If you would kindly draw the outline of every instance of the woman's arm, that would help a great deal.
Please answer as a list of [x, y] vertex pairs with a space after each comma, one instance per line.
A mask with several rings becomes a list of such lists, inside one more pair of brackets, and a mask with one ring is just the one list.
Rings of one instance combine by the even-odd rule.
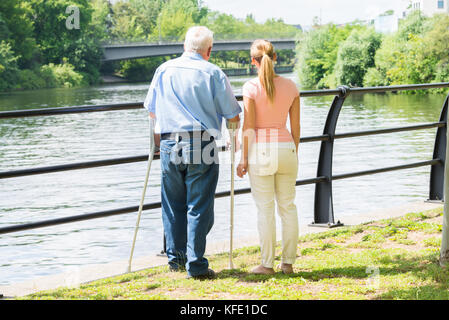
[[255, 101], [245, 96], [244, 96], [243, 100], [244, 104], [244, 121], [242, 131], [242, 150], [241, 159], [239, 164], [237, 168], [237, 175], [242, 178], [247, 172], [248, 166], [249, 147], [253, 142], [255, 138]]
[[300, 140], [300, 100], [299, 96], [294, 99], [289, 111], [290, 124], [291, 132], [296, 148], [296, 152], [298, 153], [298, 148]]

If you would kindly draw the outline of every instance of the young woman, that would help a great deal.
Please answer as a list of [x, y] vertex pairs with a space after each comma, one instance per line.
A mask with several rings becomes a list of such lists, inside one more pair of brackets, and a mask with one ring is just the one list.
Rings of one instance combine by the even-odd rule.
[[[256, 40], [251, 46], [251, 63], [258, 68], [258, 77], [245, 83], [243, 87], [244, 111], [244, 119], [242, 141], [242, 154], [240, 162], [237, 168], [237, 175], [242, 178], [248, 171], [251, 187], [252, 195], [257, 207], [258, 215], [258, 228], [261, 250], [261, 264], [251, 271], [256, 274], [274, 274], [274, 267], [276, 237], [275, 212], [275, 199], [282, 225], [282, 258], [279, 266], [283, 273], [293, 273], [292, 265], [295, 263], [298, 238], [298, 224], [297, 209], [295, 203], [295, 188], [298, 166], [297, 152], [300, 139], [300, 107], [299, 92], [294, 82], [286, 78], [276, 75], [273, 65], [277, 58], [272, 44], [265, 40]], [[291, 132], [285, 126], [289, 115]]]

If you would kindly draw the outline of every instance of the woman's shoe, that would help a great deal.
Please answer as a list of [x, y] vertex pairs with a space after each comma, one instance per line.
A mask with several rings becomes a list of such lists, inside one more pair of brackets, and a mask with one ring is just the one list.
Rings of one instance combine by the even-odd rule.
[[278, 265], [278, 268], [280, 268], [284, 274], [292, 274], [293, 272], [292, 264], [286, 264], [282, 263]]
[[275, 272], [273, 268], [267, 268], [262, 265], [260, 265], [254, 268], [253, 268], [251, 272], [254, 274], [261, 275], [271, 275], [275, 274]]

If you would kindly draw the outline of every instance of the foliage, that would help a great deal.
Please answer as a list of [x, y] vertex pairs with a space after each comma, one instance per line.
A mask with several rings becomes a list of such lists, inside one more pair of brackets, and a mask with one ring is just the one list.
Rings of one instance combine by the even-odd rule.
[[91, 5], [93, 10], [92, 15], [92, 19], [91, 23], [92, 27], [96, 32], [98, 37], [102, 40], [106, 40], [111, 38], [111, 32], [113, 20], [112, 19], [112, 14], [113, 12], [111, 3], [107, 0], [91, 0]]
[[[237, 19], [232, 15], [211, 11], [199, 1], [193, 0], [170, 0], [165, 2], [157, 0], [146, 1], [140, 0], [132, 0], [128, 2], [121, 1], [116, 2], [113, 8], [114, 14], [113, 20], [115, 24], [112, 34], [112, 41], [126, 39], [130, 41], [183, 41], [186, 32], [189, 27], [195, 25], [205, 25], [214, 32], [214, 40], [269, 38], [288, 38], [297, 36], [298, 29], [285, 23], [280, 19], [269, 19], [264, 23], [257, 23], [252, 15], [248, 15], [245, 19]], [[146, 80], [154, 71], [160, 62], [161, 58], [148, 58], [121, 62], [116, 72], [134, 82], [142, 78]], [[211, 58], [211, 62], [223, 67], [228, 67], [228, 61], [234, 66], [247, 67], [251, 64], [249, 52], [239, 51], [215, 52]], [[278, 63], [291, 63], [294, 53], [288, 52], [279, 52]], [[140, 18], [140, 13], [145, 11], [143, 3], [152, 8], [152, 14], [145, 14], [146, 19]]]
[[194, 24], [198, 24], [208, 13], [208, 9], [195, 0], [133, 0], [125, 1], [121, 0], [114, 3], [112, 10], [112, 26], [109, 40], [116, 41], [150, 41], [167, 40], [178, 41], [182, 39], [188, 27]]
[[293, 26], [287, 24], [281, 19], [269, 19], [264, 22], [266, 23], [257, 23], [253, 15], [249, 15], [243, 20], [236, 18], [232, 15], [213, 11], [208, 14], [207, 19], [203, 19], [202, 23], [210, 28], [214, 33], [214, 39], [219, 40], [248, 39], [265, 38], [265, 39], [288, 38], [294, 38], [298, 35], [299, 30]]
[[297, 68], [299, 71], [299, 78], [302, 86], [309, 88], [318, 87], [327, 87], [326, 83], [332, 76], [333, 71], [337, 58], [339, 46], [349, 35], [355, 29], [362, 28], [358, 25], [350, 25], [340, 28], [333, 24], [329, 24], [313, 30], [304, 35], [297, 50], [298, 62]]
[[9, 38], [11, 34], [9, 30], [8, 26], [6, 22], [3, 18], [1, 12], [0, 13], [0, 39], [7, 39]]
[[162, 57], [157, 57], [155, 58], [149, 58], [130, 60], [122, 61], [120, 69], [121, 75], [125, 78], [131, 81], [145, 81], [149, 82], [153, 76], [155, 71], [159, 65], [166, 60]]
[[431, 17], [426, 17], [415, 11], [408, 15], [405, 19], [401, 20], [397, 32], [382, 37], [367, 26], [353, 26], [349, 34], [342, 28], [337, 28], [331, 25], [318, 26], [313, 30], [305, 34], [297, 50], [298, 60], [297, 69], [301, 83], [304, 87], [313, 88], [335, 87], [339, 85], [362, 86], [371, 86], [392, 85], [449, 81], [449, 59], [447, 53], [449, 49], [449, 14], [437, 14]]
[[363, 81], [363, 85], [367, 87], [370, 87], [381, 86], [385, 85], [384, 78], [380, 71], [377, 68], [373, 67], [367, 70], [364, 76]]
[[16, 83], [18, 79], [18, 73], [19, 71], [17, 63], [18, 57], [14, 55], [14, 54], [9, 43], [2, 40], [0, 43], [0, 90], [5, 90], [14, 88]]
[[397, 30], [396, 37], [400, 40], [408, 41], [410, 35], [419, 35], [425, 33], [426, 29], [427, 31], [429, 27], [428, 20], [430, 19], [421, 14], [420, 10], [414, 10], [404, 19], [399, 22], [398, 32]]
[[449, 16], [445, 14], [441, 15], [434, 15], [431, 19], [416, 14], [408, 16], [401, 24], [397, 33], [387, 36], [376, 54], [375, 61], [375, 70], [369, 70], [369, 76], [365, 77], [364, 82], [365, 87], [378, 84], [387, 85], [418, 83], [425, 83], [439, 81], [449, 81], [449, 75], [447, 51], [449, 47], [446, 40], [449, 35]]
[[371, 27], [366, 29], [356, 29], [352, 31], [350, 35], [339, 47], [337, 59], [335, 67], [335, 73], [337, 84], [344, 84], [352, 86], [362, 86], [364, 76], [369, 68], [374, 66], [374, 60], [375, 54], [381, 43], [381, 35], [377, 33]]
[[[55, 0], [51, 1], [39, 0], [29, 0], [33, 10], [34, 24], [34, 36], [42, 52], [42, 60], [43, 64], [53, 63], [54, 64], [61, 64], [66, 59], [77, 71], [92, 75], [92, 80], [96, 80], [100, 63], [101, 52], [96, 31], [91, 24], [93, 10], [88, 0]], [[68, 17], [65, 10], [70, 6], [77, 6], [80, 14], [79, 29], [75, 28], [71, 29], [66, 27], [66, 21]]]
[[111, 33], [111, 37], [117, 39], [126, 39], [129, 41], [139, 40], [144, 38], [146, 36], [142, 27], [138, 22], [137, 16], [138, 12], [136, 8], [132, 6], [132, 3], [119, 1], [115, 3], [112, 9], [113, 11], [113, 19]]
[[[2, 44], [2, 64], [0, 78], [1, 85], [0, 90], [27, 89], [60, 85], [71, 86], [80, 83], [96, 83], [100, 77], [101, 57], [101, 42], [166, 41], [182, 41], [186, 31], [192, 25], [206, 25], [215, 33], [214, 40], [246, 38], [279, 38], [296, 36], [298, 30], [279, 19], [269, 19], [264, 23], [257, 23], [251, 14], [243, 20], [230, 15], [210, 11], [201, 0], [120, 0], [112, 2], [104, 0], [3, 0], [0, 3], [0, 38], [9, 45]], [[148, 79], [163, 59], [158, 57], [107, 64], [103, 69], [123, 75], [131, 80]], [[249, 65], [249, 52], [225, 52], [215, 55], [215, 62], [221, 65], [226, 65], [228, 61], [242, 65]], [[79, 8], [79, 28], [67, 28], [67, 21], [71, 16], [69, 6]], [[279, 57], [279, 63], [289, 63], [294, 58], [291, 53], [281, 53]], [[70, 74], [73, 70], [74, 80], [69, 81], [59, 74], [59, 69], [64, 74]]]
[[158, 37], [171, 39], [177, 41], [182, 41], [188, 28], [196, 24], [199, 24], [202, 19], [207, 15], [208, 9], [200, 6], [200, 3], [196, 0], [169, 0], [163, 7], [158, 18], [158, 27], [156, 31], [153, 35], [153, 39], [157, 35]]
[[33, 59], [37, 53], [38, 48], [34, 38], [33, 27], [33, 22], [31, 18], [32, 11], [28, 1], [12, 0], [2, 0], [0, 3], [0, 35], [2, 35], [0, 39], [5, 40], [10, 43], [12, 50], [18, 58], [17, 63], [20, 68], [29, 67], [33, 64]]
[[28, 69], [24, 69], [19, 71], [18, 76], [18, 83], [17, 88], [28, 90], [43, 88], [49, 87], [50, 83], [45, 81], [47, 80], [42, 77], [42, 76], [39, 69], [34, 70]]
[[52, 63], [45, 65], [41, 66], [41, 72], [45, 80], [48, 84], [48, 87], [65, 87], [67, 88], [75, 86], [79, 86], [85, 84], [83, 77], [80, 73], [76, 72], [73, 65], [72, 65], [66, 61], [63, 62], [65, 63], [56, 65]]

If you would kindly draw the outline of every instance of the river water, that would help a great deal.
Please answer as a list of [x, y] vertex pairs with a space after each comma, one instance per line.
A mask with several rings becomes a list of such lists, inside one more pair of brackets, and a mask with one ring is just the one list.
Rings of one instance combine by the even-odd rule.
[[[148, 137], [146, 111], [142, 110], [119, 111], [0, 120], [0, 171], [11, 170], [144, 154], [148, 152]], [[98, 211], [138, 205], [144, 181], [146, 162], [135, 163], [98, 168], [7, 179], [0, 181], [0, 227]], [[137, 213], [123, 215], [9, 234], [0, 236], [0, 286], [40, 276], [59, 273], [75, 267], [128, 259]], [[336, 181], [334, 181], [334, 201], [335, 219], [344, 222], [346, 216], [404, 204], [408, 202], [427, 199], [430, 171], [430, 166]], [[438, 121], [445, 95], [369, 94], [349, 96], [340, 115], [337, 133], [401, 126]], [[336, 140], [334, 152], [334, 174], [398, 165], [432, 159], [436, 129], [424, 130]], [[37, 108], [143, 101], [148, 87], [147, 83], [132, 84], [109, 84], [86, 88], [38, 90], [0, 94], [0, 111]], [[152, 255], [161, 251], [163, 238], [160, 209], [143, 212], [134, 257]], [[303, 137], [322, 134], [327, 113], [333, 97], [301, 98], [301, 133]], [[255, 207], [250, 195], [240, 195], [236, 197], [234, 233], [236, 238], [257, 234]], [[229, 198], [216, 200], [215, 224], [208, 238], [209, 243], [229, 240]], [[320, 142], [300, 144], [298, 180], [315, 177]], [[300, 223], [313, 222], [314, 185], [297, 187], [297, 201]], [[154, 161], [145, 203], [160, 201], [159, 161]], [[229, 153], [220, 153], [222, 163], [217, 191], [229, 190], [230, 182]], [[230, 77], [236, 95], [241, 93], [241, 87], [248, 77]], [[236, 177], [236, 189], [249, 186], [247, 178], [242, 180]], [[282, 75], [296, 81], [296, 74], [286, 74]]]

